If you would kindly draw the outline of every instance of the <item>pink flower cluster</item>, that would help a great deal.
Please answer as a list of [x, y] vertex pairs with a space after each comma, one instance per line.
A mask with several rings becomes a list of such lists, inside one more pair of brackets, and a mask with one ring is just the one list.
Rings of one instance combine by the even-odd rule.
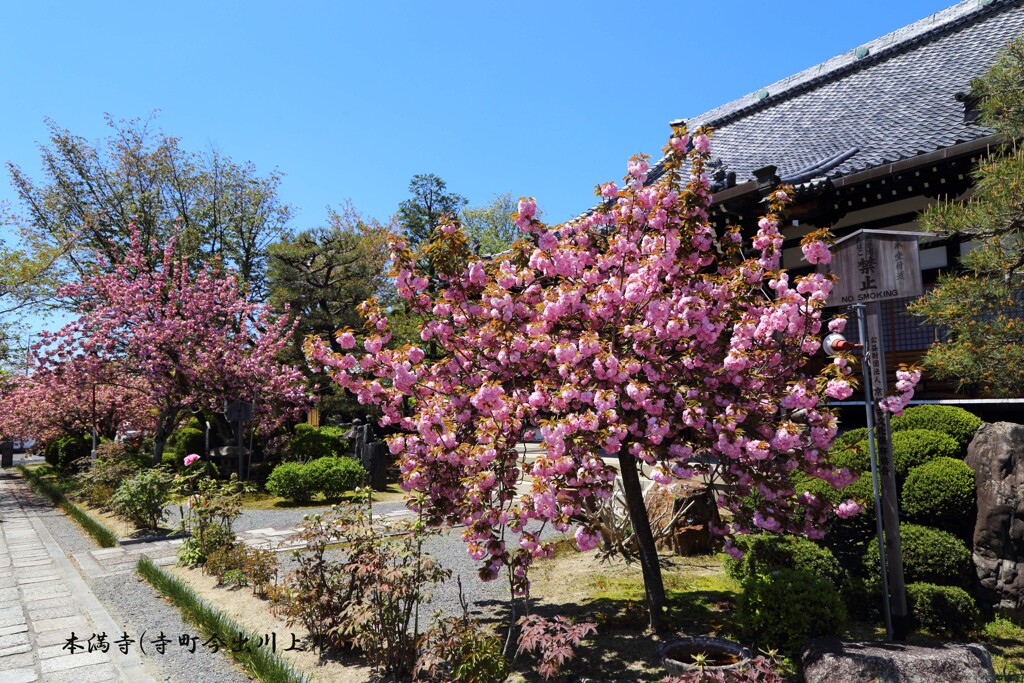
[[917, 368], [896, 370], [896, 393], [879, 401], [880, 408], [897, 416], [900, 415], [913, 397], [916, 387], [922, 376], [921, 370]]
[[[609, 182], [598, 188], [607, 203], [592, 213], [554, 228], [538, 221], [535, 200], [521, 199], [516, 223], [534, 243], [488, 263], [478, 260], [455, 229], [437, 231], [429, 252], [437, 265], [436, 288], [417, 287], [423, 257], [396, 239], [392, 246], [397, 288], [410, 310], [423, 315], [420, 338], [434, 350], [429, 360], [418, 347], [392, 343], [384, 310], [372, 302], [363, 306], [369, 332], [360, 354], [346, 331], [338, 340], [347, 353], [336, 354], [324, 339], [306, 341], [307, 358], [364, 403], [380, 408], [382, 424], [398, 426], [404, 433], [389, 439], [391, 451], [400, 457], [403, 489], [418, 495], [416, 506], [433, 519], [464, 527], [463, 536], [485, 579], [507, 570], [518, 593], [526, 590], [529, 563], [554, 552], [541, 530], [572, 530], [579, 549], [595, 548], [601, 535], [581, 514], [610, 495], [618, 470], [633, 461], [650, 466], [658, 481], [716, 473], [723, 490], [719, 501], [732, 515], [720, 533], [742, 533], [754, 528], [816, 534], [832, 509], [825, 499], [798, 495], [791, 483], [794, 470], [843, 486], [852, 476], [823, 464], [837, 420], [824, 405], [826, 396], [847, 392], [849, 368], [832, 364], [813, 374], [806, 365], [820, 344], [821, 313], [832, 282], [817, 274], [793, 278], [779, 269], [782, 243], [778, 216], [789, 196], [784, 190], [773, 193], [752, 245], [744, 243], [736, 229], [717, 236], [708, 219], [712, 192], [705, 170], [710, 142], [702, 130], [690, 140], [679, 130], [666, 147], [663, 176], [645, 186], [650, 166], [642, 156], [630, 160], [624, 190]], [[539, 428], [547, 451], [527, 465], [517, 447], [526, 429]], [[810, 249], [820, 261], [828, 257], [819, 245]], [[518, 488], [528, 474], [533, 479], [525, 493]]]

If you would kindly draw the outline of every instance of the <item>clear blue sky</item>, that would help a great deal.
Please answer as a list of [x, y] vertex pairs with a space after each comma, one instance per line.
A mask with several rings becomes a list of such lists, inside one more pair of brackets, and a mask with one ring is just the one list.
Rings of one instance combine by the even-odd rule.
[[[473, 204], [482, 204], [500, 192], [536, 196], [548, 222], [563, 221], [591, 205], [594, 184], [623, 176], [627, 157], [638, 151], [658, 156], [672, 119], [696, 115], [952, 5], [952, 0], [792, 0], [775, 4], [752, 0], [607, 2], [603, 0], [526, 2], [272, 2], [184, 1], [171, 3], [36, 1], [4, 3], [0, 13], [0, 95], [0, 157], [40, 177], [37, 144], [46, 140], [45, 116], [89, 140], [105, 135], [103, 113], [126, 119], [161, 110], [157, 124], [192, 150], [211, 144], [237, 161], [251, 160], [262, 173], [277, 168], [286, 174], [279, 194], [299, 211], [293, 227], [308, 227], [324, 220], [324, 207], [349, 197], [363, 213], [384, 220], [396, 210], [414, 173], [436, 173]], [[6, 172], [0, 182], [0, 199], [14, 199]]]

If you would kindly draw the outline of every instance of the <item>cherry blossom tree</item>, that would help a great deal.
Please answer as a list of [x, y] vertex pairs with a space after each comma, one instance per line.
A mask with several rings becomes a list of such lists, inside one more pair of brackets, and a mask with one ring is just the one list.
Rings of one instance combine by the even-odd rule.
[[257, 400], [257, 418], [266, 429], [309, 405], [300, 369], [277, 362], [275, 356], [288, 342], [294, 323], [286, 316], [272, 317], [268, 309], [245, 300], [234, 275], [209, 262], [193, 273], [185, 257], [177, 255], [172, 237], [156, 256], [147, 252], [132, 224], [130, 249], [120, 262], [108, 264], [102, 260], [91, 276], [62, 288], [59, 294], [76, 302], [78, 318], [56, 333], [44, 335], [36, 350], [44, 367], [58, 367], [73, 360], [92, 363], [92, 371], [110, 367], [141, 382], [153, 407], [154, 464], [160, 462], [167, 436], [187, 413], [202, 409], [219, 412], [225, 399]]
[[[572, 532], [580, 551], [600, 543], [600, 530], [586, 514], [612, 494], [614, 479], [620, 476], [638, 543], [652, 626], [659, 629], [666, 596], [642, 494], [641, 475], [662, 483], [699, 476], [714, 480], [726, 522], [714, 531], [727, 537], [756, 529], [819, 536], [831, 504], [792, 485], [796, 471], [843, 487], [854, 475], [827, 465], [825, 457], [838, 425], [824, 402], [851, 389], [849, 356], [813, 374], [807, 362], [820, 347], [821, 311], [833, 283], [821, 273], [792, 278], [780, 266], [779, 214], [790, 197], [785, 188], [771, 193], [756, 235], [747, 242], [736, 227], [716, 235], [709, 223], [708, 132], [676, 129], [665, 149], [664, 174], [648, 185], [648, 159], [633, 157], [623, 187], [608, 182], [597, 189], [604, 203], [590, 214], [553, 228], [538, 221], [534, 199], [521, 199], [516, 223], [526, 235], [507, 253], [485, 262], [474, 256], [457, 225], [439, 226], [425, 252], [442, 285], [434, 293], [413, 252], [398, 237], [392, 246], [397, 290], [422, 317], [421, 338], [433, 352], [411, 345], [391, 345], [387, 313], [374, 301], [364, 304], [363, 353], [334, 353], [324, 340], [307, 340], [307, 356], [365, 403], [380, 406], [383, 425], [397, 425], [406, 433], [389, 438], [390, 450], [400, 456], [404, 490], [420, 495], [422, 511], [432, 522], [465, 525], [463, 536], [485, 579], [506, 571], [516, 594], [528, 592], [527, 571], [533, 559], [552, 554], [552, 540], [541, 535], [545, 527]], [[516, 447], [528, 427], [539, 426], [547, 452], [530, 463]], [[810, 263], [828, 263], [827, 232], [817, 231], [803, 239], [803, 252]], [[350, 330], [336, 338], [344, 349], [354, 349], [357, 339]], [[849, 500], [838, 512], [854, 515], [858, 506]], [[528, 493], [517, 491], [527, 476]]]
[[149, 395], [139, 378], [119, 373], [115, 367], [106, 368], [88, 359], [79, 357], [60, 364], [44, 366], [34, 363], [26, 374], [10, 376], [0, 390], [0, 434], [32, 440], [43, 443], [67, 434], [86, 434], [95, 426], [99, 437], [113, 438], [122, 426], [131, 425], [142, 432], [152, 427], [153, 407]]

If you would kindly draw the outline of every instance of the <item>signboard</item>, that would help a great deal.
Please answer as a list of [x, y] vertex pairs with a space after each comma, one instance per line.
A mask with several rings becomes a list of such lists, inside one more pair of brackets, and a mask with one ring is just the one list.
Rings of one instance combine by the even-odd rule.
[[252, 419], [253, 406], [251, 402], [235, 400], [237, 401], [225, 401], [225, 417], [228, 422], [237, 422], [248, 421]]
[[827, 306], [841, 306], [920, 296], [923, 292], [918, 245], [920, 234], [879, 230], [861, 230], [837, 241], [832, 250], [832, 262], [822, 267], [822, 272], [836, 274], [837, 281], [827, 301]]

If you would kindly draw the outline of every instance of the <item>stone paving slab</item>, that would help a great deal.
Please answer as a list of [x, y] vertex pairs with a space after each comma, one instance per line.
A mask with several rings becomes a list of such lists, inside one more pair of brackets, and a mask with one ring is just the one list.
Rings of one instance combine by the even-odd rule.
[[64, 683], [101, 683], [105, 681], [149, 683], [153, 681], [138, 653], [70, 652], [65, 646], [73, 631], [83, 644], [92, 633], [120, 634], [113, 619], [91, 591], [80, 574], [50, 534], [34, 510], [51, 508], [10, 471], [0, 471], [0, 580], [0, 680], [4, 683]]

